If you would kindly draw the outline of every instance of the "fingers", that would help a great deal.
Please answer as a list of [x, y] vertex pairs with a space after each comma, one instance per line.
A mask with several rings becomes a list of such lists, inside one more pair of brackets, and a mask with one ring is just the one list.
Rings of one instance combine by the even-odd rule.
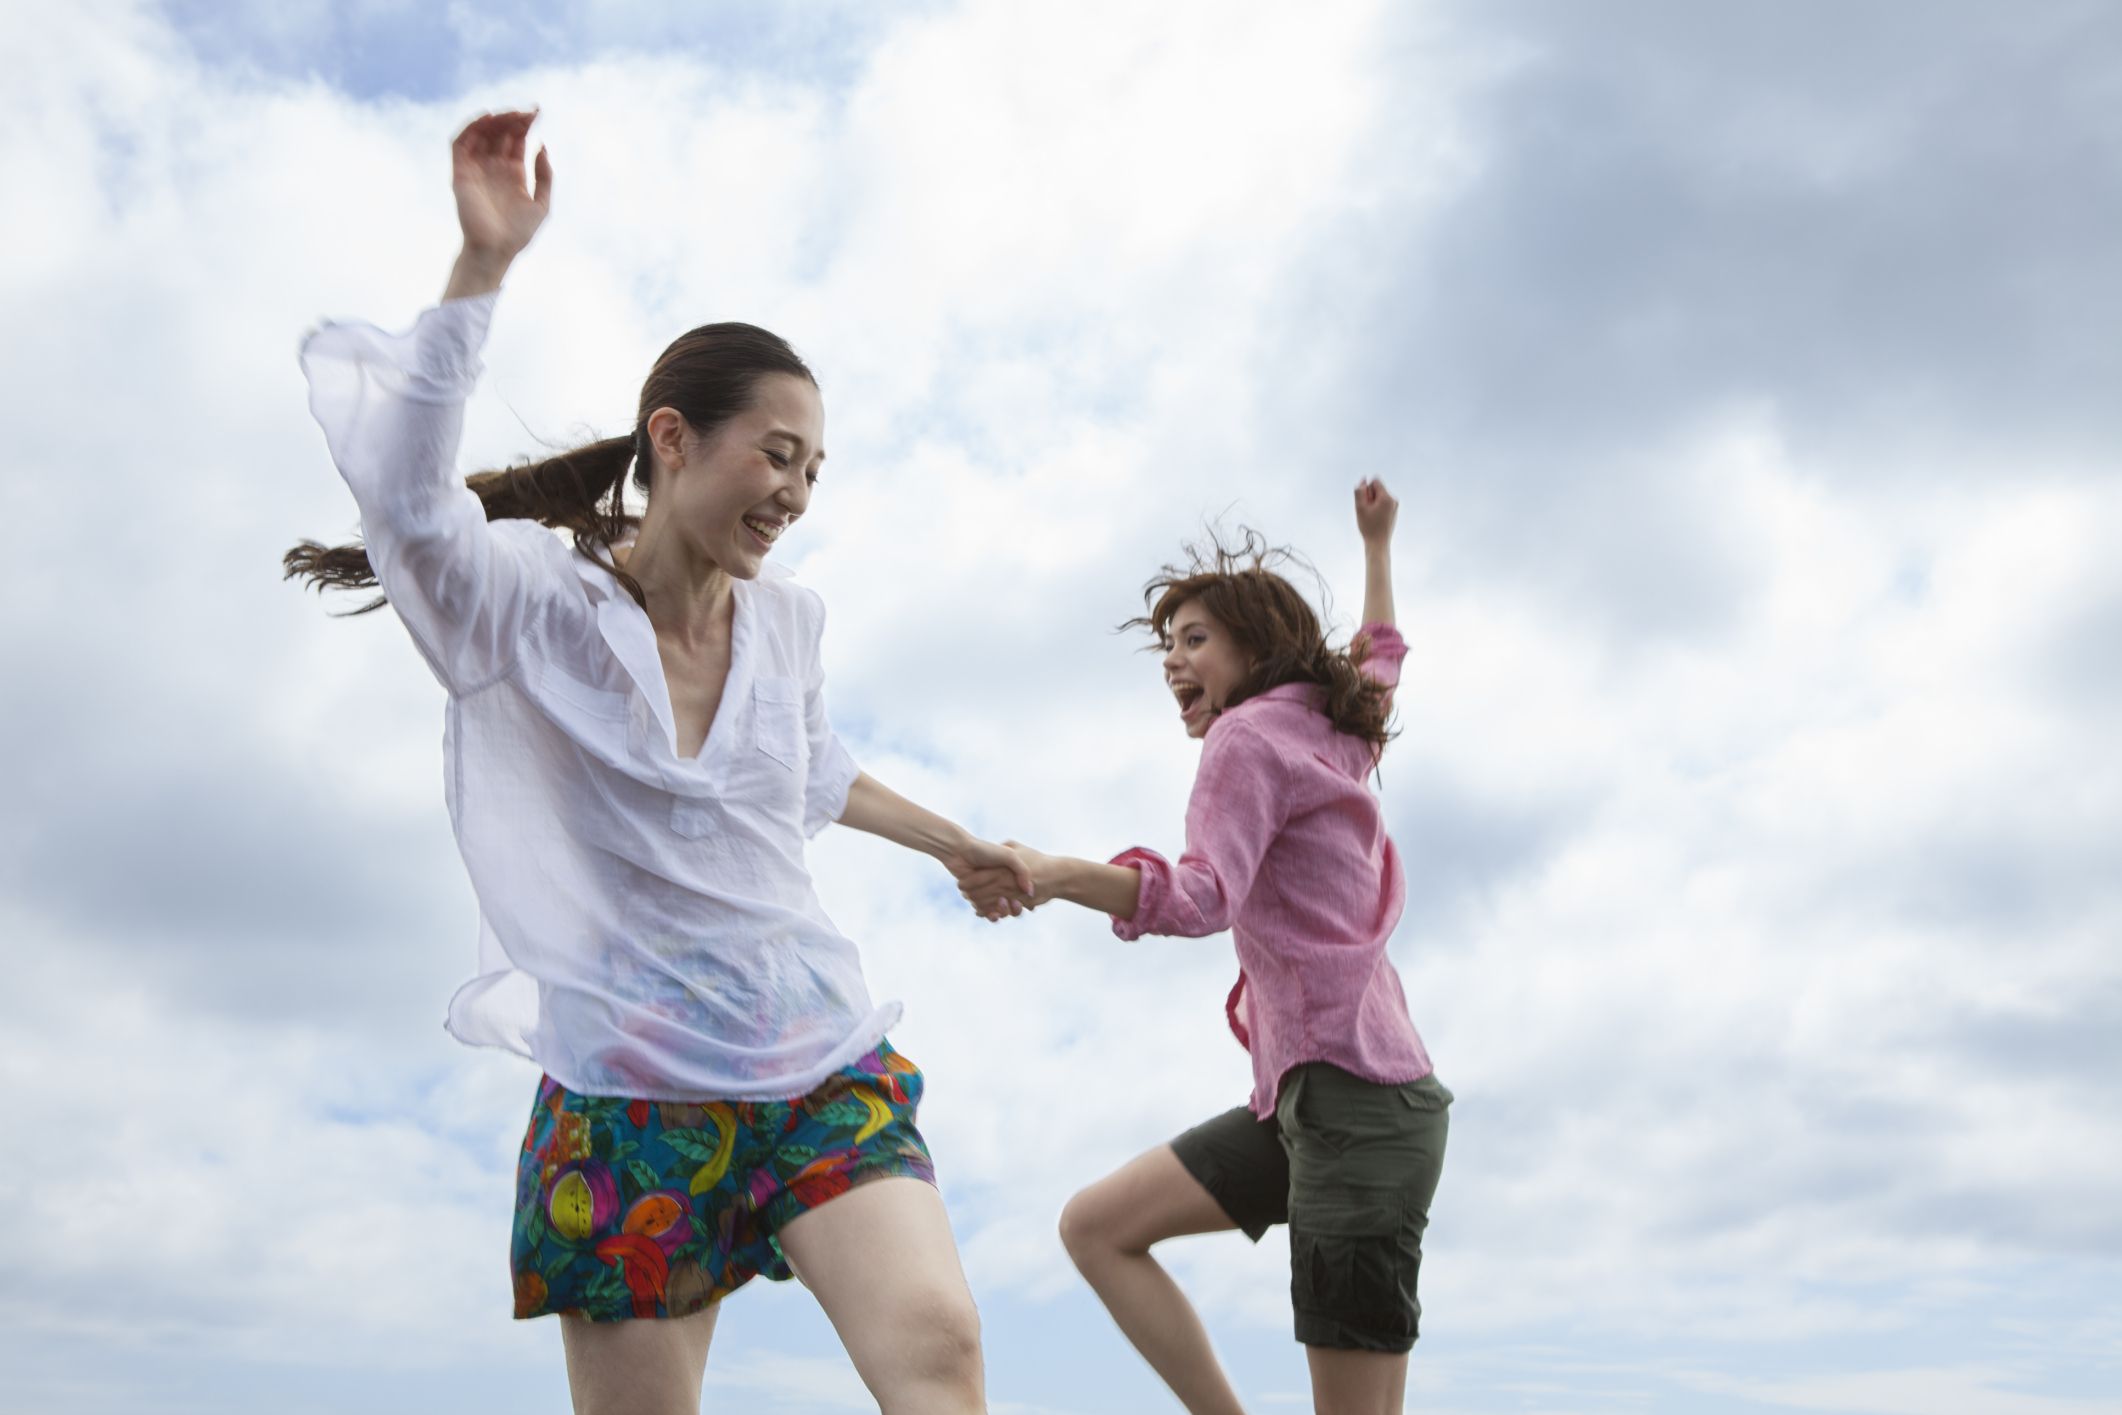
[[976, 915], [991, 922], [997, 922], [1004, 917], [1019, 917], [1028, 907], [1021, 901], [1007, 895], [1000, 895], [988, 899], [968, 901]]
[[977, 914], [991, 921], [1018, 916], [1033, 906], [1030, 891], [1017, 892], [1011, 871], [1000, 868], [992, 868], [966, 877], [960, 881], [960, 893]]
[[527, 147], [527, 133], [538, 115], [538, 109], [481, 114], [468, 122], [453, 141], [453, 152], [478, 164], [493, 161], [514, 161], [520, 169]]
[[984, 909], [1000, 903], [1014, 902], [1020, 905], [1029, 905], [1030, 896], [1018, 894], [1012, 885], [1005, 883], [995, 887], [984, 889], [967, 888], [961, 889], [961, 894], [975, 909]]
[[1014, 839], [1003, 841], [1004, 848], [1011, 852], [1015, 863], [1014, 879], [1021, 893], [1029, 899], [1035, 892], [1035, 883], [1029, 866], [1023, 858], [1027, 853], [1038, 853]]
[[535, 160], [534, 169], [535, 186], [533, 196], [535, 202], [542, 208], [549, 209], [552, 185], [552, 170], [546, 146], [541, 145]]
[[1037, 906], [1036, 884], [1031, 868], [1018, 852], [1034, 853], [1012, 841], [994, 849], [1006, 857], [997, 861], [991, 854], [988, 862], [954, 870], [961, 894], [977, 914], [993, 922], [1005, 917], [1016, 917]]

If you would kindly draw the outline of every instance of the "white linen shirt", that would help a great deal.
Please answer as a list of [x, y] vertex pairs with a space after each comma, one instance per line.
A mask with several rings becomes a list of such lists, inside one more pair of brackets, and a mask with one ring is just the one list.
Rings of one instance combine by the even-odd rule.
[[477, 974], [452, 997], [445, 1025], [461, 1041], [525, 1054], [571, 1091], [659, 1099], [782, 1099], [806, 1093], [877, 1045], [900, 1011], [869, 1000], [856, 949], [825, 914], [805, 865], [804, 840], [841, 814], [858, 769], [830, 728], [822, 695], [822, 601], [775, 566], [755, 581], [735, 580], [731, 661], [720, 707], [698, 757], [681, 758], [654, 630], [644, 611], [608, 573], [536, 521], [489, 520], [453, 464], [495, 296], [445, 301], [400, 336], [360, 323], [330, 323], [310, 334], [300, 350], [313, 412], [358, 505], [369, 557], [382, 588], [448, 696], [444, 759], [447, 808], [481, 911]]

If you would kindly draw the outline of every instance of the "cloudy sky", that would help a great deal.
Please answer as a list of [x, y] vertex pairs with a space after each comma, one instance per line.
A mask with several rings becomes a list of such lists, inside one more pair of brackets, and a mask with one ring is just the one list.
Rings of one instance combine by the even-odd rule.
[[[10, 1221], [0, 1228], [0, 1407], [83, 1412], [567, 1409], [556, 1328], [508, 1319], [510, 1167], [535, 1072], [447, 1041], [441, 1008], [472, 963], [474, 913], [440, 801], [440, 694], [389, 616], [339, 623], [275, 576], [291, 540], [352, 530], [352, 508], [307, 417], [294, 344], [322, 316], [404, 323], [440, 289], [453, 246], [445, 145], [480, 108], [537, 103], [559, 177], [553, 218], [505, 292], [466, 444], [467, 467], [626, 425], [640, 376], [669, 336], [704, 319], [748, 318], [786, 333], [820, 370], [832, 457], [813, 511], [780, 552], [827, 598], [829, 692], [842, 733], [873, 773], [983, 830], [1081, 854], [1176, 843], [1196, 751], [1123, 620], [1147, 576], [1208, 518], [1255, 525], [1312, 557], [1344, 630], [1361, 595], [1348, 489], [1375, 474], [1401, 495], [1400, 611], [1414, 650], [1382, 789], [1412, 889], [1392, 955], [1458, 1108], [1429, 1246], [1409, 1408], [1423, 1411], [2096, 1415], [2122, 1396], [2122, 587], [2122, 13], [2087, 3], [1485, 3], [807, 5], [86, 0], [0, 7], [0, 422], [15, 530], [0, 566], [0, 948]], [[939, 871], [866, 837], [829, 830], [812, 854], [821, 889], [932, 1081], [923, 1116], [983, 1316], [996, 1409], [1087, 1414], [1173, 1408], [1065, 1263], [1052, 1222], [1074, 1187], [1246, 1093], [1247, 1064], [1222, 1027], [1228, 940], [1118, 942], [1080, 911], [989, 929], [960, 912]], [[808, 1297], [762, 1284], [729, 1304], [710, 1366], [708, 1408], [831, 1413], [869, 1405]], [[1192, 1239], [1168, 1249], [1253, 1407], [1308, 1409], [1280, 1240]]]

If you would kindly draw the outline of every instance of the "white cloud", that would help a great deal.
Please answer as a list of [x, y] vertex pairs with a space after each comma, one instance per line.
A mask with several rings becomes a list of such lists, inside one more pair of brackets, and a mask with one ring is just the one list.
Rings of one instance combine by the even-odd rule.
[[2100, 1415], [2111, 1408], [2111, 1401], [2036, 1393], [2008, 1388], [2020, 1379], [2014, 1372], [1976, 1366], [1946, 1367], [1874, 1371], [1731, 1387], [1718, 1382], [1703, 1382], [1707, 1388], [1734, 1393], [1777, 1408], [1847, 1412], [1851, 1415], [1929, 1415], [1948, 1410], [1957, 1415]]
[[[469, 951], [469, 903], [439, 820], [437, 697], [387, 617], [333, 624], [272, 577], [279, 550], [352, 521], [304, 413], [292, 342], [321, 313], [403, 319], [439, 285], [450, 242], [440, 149], [463, 110], [538, 100], [561, 177], [553, 224], [510, 282], [466, 456], [489, 462], [629, 418], [637, 380], [665, 339], [701, 319], [749, 317], [786, 332], [818, 365], [830, 408], [826, 483], [788, 551], [830, 604], [831, 701], [874, 772], [980, 828], [1086, 854], [1176, 840], [1192, 763], [1149, 659], [1111, 630], [1182, 536], [1225, 509], [1313, 552], [1349, 614], [1358, 584], [1343, 483], [1398, 466], [1290, 412], [1292, 393], [1352, 356], [1293, 292], [1326, 286], [1364, 223], [1403, 222], [1414, 253], [1489, 157], [1455, 105], [1489, 59], [1394, 37], [1382, 9], [968, 7], [887, 30], [844, 90], [720, 70], [681, 53], [545, 67], [444, 105], [358, 104], [320, 88], [203, 70], [143, 11], [105, 4], [0, 20], [23, 77], [0, 98], [0, 177], [39, 213], [0, 232], [0, 321], [37, 335], [0, 346], [11, 456], [0, 477], [29, 530], [0, 565], [0, 638], [23, 673], [0, 690], [22, 801], [0, 813], [11, 1123], [43, 1148], [0, 1255], [41, 1293], [9, 1300], [17, 1326], [299, 1359], [360, 1349], [379, 1363], [444, 1363], [550, 1341], [507, 1323], [501, 1266], [508, 1159], [530, 1083], [523, 1067], [447, 1049], [433, 1022]], [[2079, 670], [2116, 590], [2102, 535], [2122, 511], [2112, 487], [2061, 466], [1870, 482], [1801, 436], [1767, 397], [1673, 410], [1647, 429], [1627, 484], [1656, 494], [1573, 522], [1597, 489], [1504, 505], [1538, 532], [1499, 540], [1480, 489], [1407, 498], [1399, 600], [1414, 652], [1384, 785], [1417, 900], [1396, 947], [1417, 1019], [1461, 1101], [1423, 1282], [1432, 1342], [1503, 1341], [1566, 1318], [1611, 1338], [1787, 1343], [1851, 1331], [1897, 1336], [2060, 1253], [2117, 1260], [2114, 1071], [2074, 1062], [2119, 988], [2121, 792], [2098, 674]], [[1219, 1012], [1232, 968], [1226, 942], [1120, 942], [1080, 913], [989, 929], [953, 909], [939, 875], [873, 841], [831, 831], [813, 852], [826, 903], [865, 951], [874, 992], [910, 1003], [898, 1041], [933, 1077], [925, 1118], [977, 1290], [1037, 1304], [1079, 1292], [1051, 1231], [1069, 1191], [1243, 1094], [1248, 1076]], [[1806, 1408], [1946, 1407], [2065, 1415], [2069, 1398], [2014, 1395], [2010, 1372], [1938, 1368], [1717, 1388]], [[1287, 1326], [1283, 1245], [1221, 1238], [1171, 1250], [1219, 1333]], [[718, 1382], [747, 1390], [797, 1368], [718, 1356]], [[2111, 1357], [2112, 1324], [2023, 1360]], [[841, 1367], [806, 1368], [816, 1402], [861, 1401]], [[82, 1124], [78, 1096], [130, 1097], [121, 1119]], [[1421, 171], [1378, 171], [1384, 126]]]

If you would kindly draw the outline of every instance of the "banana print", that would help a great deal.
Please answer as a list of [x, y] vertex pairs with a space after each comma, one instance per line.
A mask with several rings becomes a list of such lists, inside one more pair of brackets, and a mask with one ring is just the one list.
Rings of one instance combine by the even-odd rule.
[[711, 1159], [694, 1174], [688, 1186], [688, 1194], [695, 1196], [708, 1192], [721, 1182], [730, 1167], [737, 1130], [737, 1123], [730, 1105], [718, 1102], [705, 1105], [706, 1117], [715, 1123], [718, 1133], [717, 1147]]
[[892, 1109], [867, 1085], [860, 1085], [850, 1088], [850, 1095], [862, 1104], [868, 1116], [855, 1135], [855, 1143], [859, 1145], [867, 1142], [892, 1121], [893, 1115]]

